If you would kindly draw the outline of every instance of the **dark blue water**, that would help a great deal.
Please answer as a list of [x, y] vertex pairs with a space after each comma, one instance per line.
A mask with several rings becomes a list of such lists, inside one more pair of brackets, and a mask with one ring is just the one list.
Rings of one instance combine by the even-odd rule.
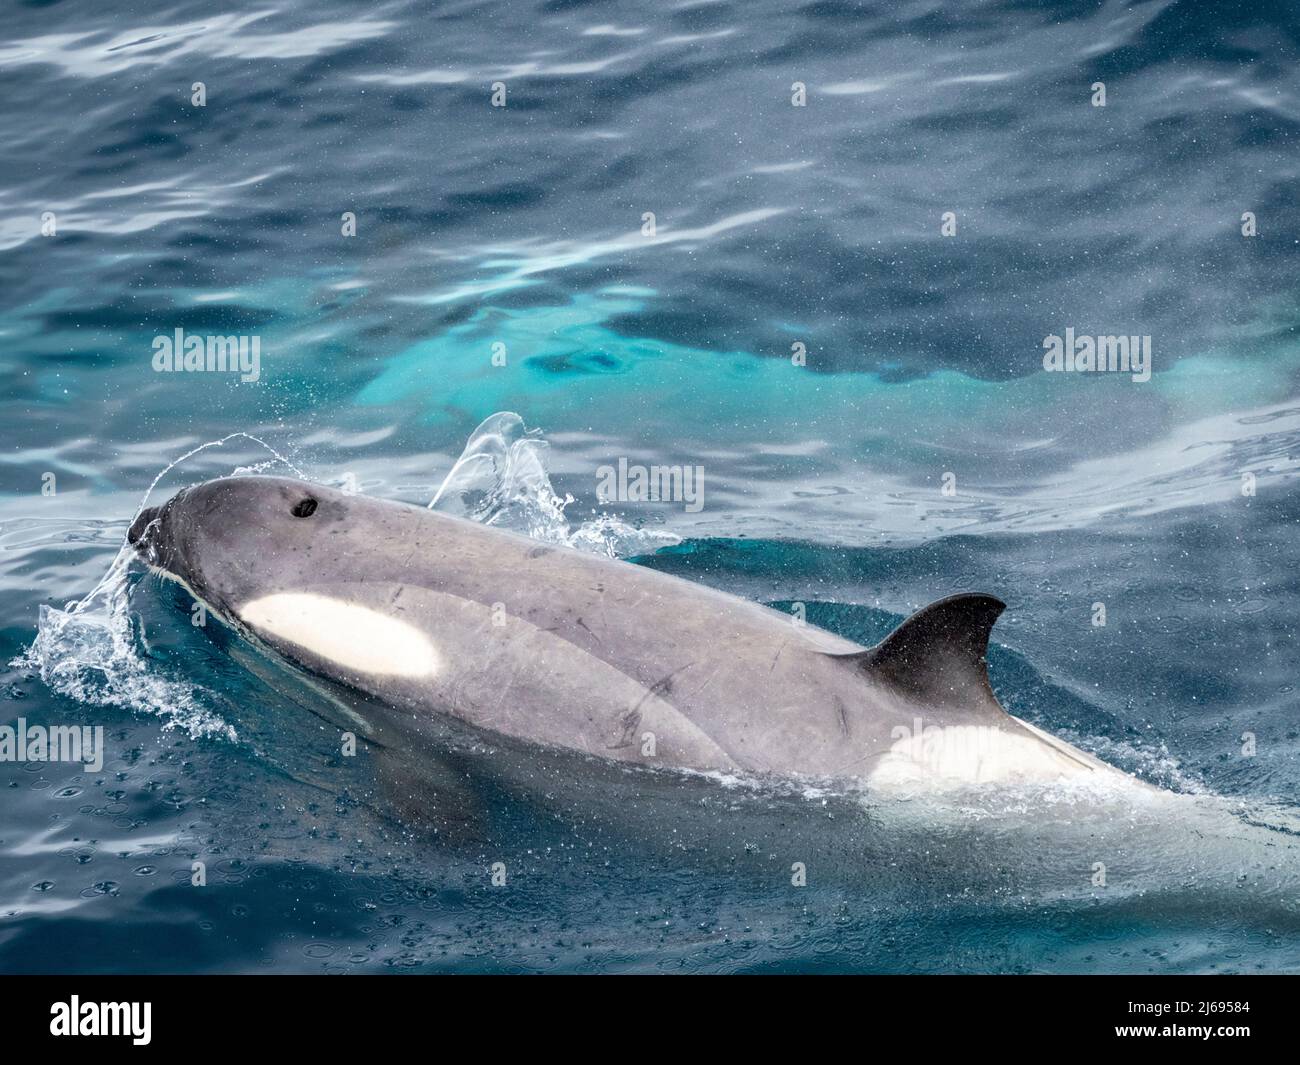
[[[1299, 18], [1292, 4], [750, 3], [314, 3], [283, 8], [81, 3], [9, 3], [0, 32], [0, 426], [0, 661], [0, 721], [104, 726], [106, 767], [0, 761], [0, 971], [469, 970], [1257, 972], [1300, 969], [1300, 700], [1295, 692], [1300, 596]], [[338, 759], [334, 734], [305, 697], [238, 646], [190, 625], [186, 605], [141, 571], [108, 574], [130, 519], [157, 475], [195, 447], [242, 432], [170, 469], [154, 493], [242, 468], [290, 469], [379, 496], [427, 504], [483, 418], [515, 410], [551, 445], [512, 454], [488, 509], [536, 535], [614, 553], [769, 604], [807, 603], [809, 619], [857, 640], [876, 640], [909, 611], [955, 590], [989, 590], [1009, 602], [990, 659], [995, 687], [1009, 709], [1172, 793], [1169, 800], [999, 792], [937, 807], [769, 782], [615, 777], [560, 760], [555, 802], [523, 801], [489, 753], [471, 764], [489, 830], [471, 842], [433, 844], [395, 819], [375, 782]], [[703, 466], [706, 505], [598, 501], [596, 468], [618, 460]], [[1043, 372], [1043, 338], [1065, 332], [1151, 337], [1152, 376]], [[154, 371], [154, 338], [175, 332], [259, 337], [259, 377]]]

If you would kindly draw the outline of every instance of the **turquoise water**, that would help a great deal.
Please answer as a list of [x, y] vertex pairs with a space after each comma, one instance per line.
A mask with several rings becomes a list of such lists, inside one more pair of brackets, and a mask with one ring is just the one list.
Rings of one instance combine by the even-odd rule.
[[[1295, 646], [1300, 613], [1296, 255], [1297, 20], [1282, 4], [1209, 12], [1193, 5], [700, 4], [310, 5], [299, 10], [15, 4], [0, 32], [0, 375], [5, 446], [0, 464], [0, 721], [103, 726], [106, 769], [0, 761], [0, 971], [1293, 971], [1300, 967], [1300, 763]], [[850, 638], [873, 642], [919, 605], [960, 590], [990, 591], [1008, 602], [989, 660], [997, 694], [1012, 711], [1171, 793], [1169, 800], [1012, 790], [939, 803], [845, 794], [823, 783], [615, 776], [541, 755], [559, 798], [521, 797], [504, 784], [526, 753], [469, 760], [492, 831], [471, 846], [433, 846], [395, 821], [376, 783], [343, 765], [309, 695], [230, 639], [190, 626], [187, 605], [146, 573], [113, 563], [135, 509], [189, 482], [256, 467], [424, 505], [429, 502], [788, 608]], [[1064, 332], [1151, 336], [1153, 375], [1043, 373], [1043, 338]], [[175, 332], [260, 337], [260, 378], [153, 370], [153, 340]], [[598, 468], [618, 461], [703, 467], [704, 507], [597, 499]], [[512, 410], [537, 434], [483, 462], [455, 465], [485, 418]]]

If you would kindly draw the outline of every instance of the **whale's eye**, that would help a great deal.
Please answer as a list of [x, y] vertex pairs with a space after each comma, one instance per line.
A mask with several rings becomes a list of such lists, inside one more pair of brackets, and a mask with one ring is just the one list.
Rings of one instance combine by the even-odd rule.
[[296, 517], [303, 518], [310, 517], [317, 509], [317, 500], [311, 497], [307, 497], [295, 504], [290, 512]]

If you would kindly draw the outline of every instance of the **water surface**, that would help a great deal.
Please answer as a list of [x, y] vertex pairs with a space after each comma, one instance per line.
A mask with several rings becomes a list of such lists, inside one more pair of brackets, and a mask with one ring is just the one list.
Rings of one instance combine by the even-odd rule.
[[[65, 765], [0, 763], [0, 968], [9, 971], [480, 970], [1261, 972], [1300, 968], [1296, 642], [1300, 605], [1296, 260], [1300, 26], [1288, 5], [976, 3], [509, 3], [113, 6], [14, 3], [0, 32], [0, 425], [0, 661], [0, 720], [104, 725], [109, 757], [101, 774]], [[490, 757], [482, 763], [491, 845], [434, 848], [383, 817], [383, 796], [336, 757], [333, 734], [230, 645], [190, 626], [186, 604], [137, 569], [109, 574], [130, 518], [159, 474], [196, 447], [152, 491], [246, 468], [288, 471], [384, 497], [427, 504], [484, 418], [514, 410], [550, 444], [517, 453], [477, 514], [788, 608], [854, 640], [875, 641], [912, 610], [953, 591], [986, 590], [1009, 602], [989, 660], [996, 690], [1009, 709], [1178, 796], [1164, 804], [1076, 794], [992, 793], [945, 810], [831, 794], [805, 782], [643, 780], [585, 786], [559, 811], [493, 791]], [[1064, 331], [1152, 337], [1152, 379], [1042, 372], [1043, 338]], [[260, 378], [154, 372], [153, 339], [176, 331], [260, 337]], [[596, 499], [596, 468], [618, 460], [703, 466], [705, 508]], [[207, 863], [208, 886], [190, 886], [192, 862]]]

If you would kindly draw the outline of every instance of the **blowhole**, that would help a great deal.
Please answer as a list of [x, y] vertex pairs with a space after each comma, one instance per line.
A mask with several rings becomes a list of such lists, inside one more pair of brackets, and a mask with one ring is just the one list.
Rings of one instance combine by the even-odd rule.
[[309, 517], [316, 511], [318, 503], [316, 499], [307, 497], [294, 505], [291, 511], [294, 517], [304, 518]]

